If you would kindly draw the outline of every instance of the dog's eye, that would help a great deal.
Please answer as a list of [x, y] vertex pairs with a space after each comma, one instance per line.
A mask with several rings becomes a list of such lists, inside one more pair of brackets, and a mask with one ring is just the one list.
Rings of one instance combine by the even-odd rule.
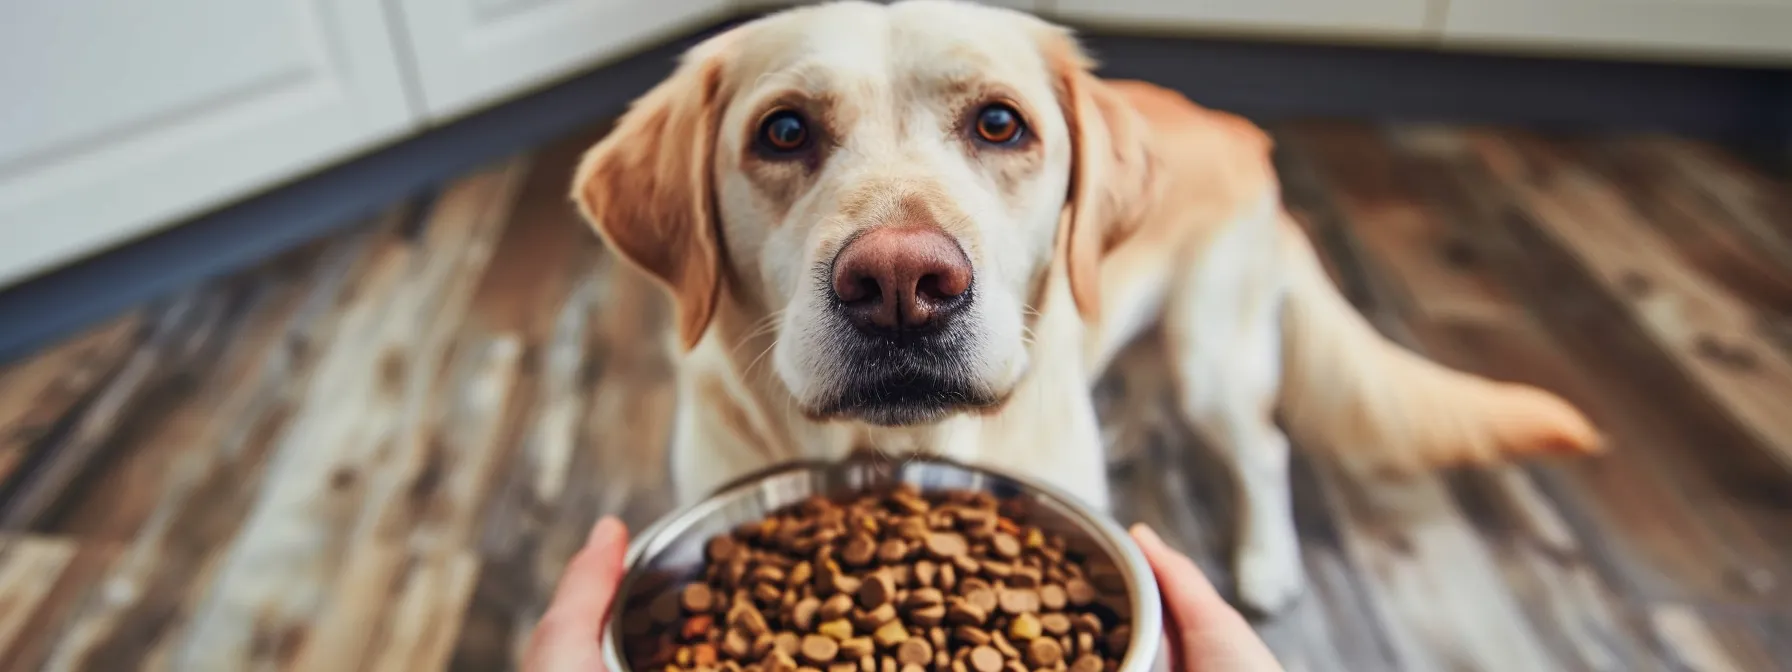
[[780, 110], [768, 115], [761, 124], [759, 134], [759, 143], [768, 153], [779, 154], [790, 153], [803, 149], [808, 143], [809, 137], [805, 120], [797, 112], [789, 110]]
[[1006, 145], [1016, 143], [1022, 136], [1024, 127], [1018, 112], [1006, 104], [997, 103], [985, 106], [978, 112], [975, 122], [975, 130], [980, 139], [991, 144]]

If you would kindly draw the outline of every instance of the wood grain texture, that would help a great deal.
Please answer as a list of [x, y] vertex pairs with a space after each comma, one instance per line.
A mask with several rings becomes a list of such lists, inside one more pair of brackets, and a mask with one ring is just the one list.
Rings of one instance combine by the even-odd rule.
[[[637, 530], [667, 511], [665, 451], [674, 401], [667, 298], [655, 284], [609, 256], [564, 198], [574, 163], [599, 128], [470, 174], [343, 233], [236, 275], [195, 286], [0, 370], [0, 610], [0, 670], [487, 670], [512, 668], [562, 569], [597, 516], [616, 514]], [[1296, 455], [1292, 491], [1311, 589], [1293, 611], [1257, 625], [1289, 670], [1775, 670], [1792, 660], [1792, 476], [1786, 469], [1792, 344], [1792, 240], [1785, 183], [1706, 145], [1671, 137], [1550, 136], [1504, 129], [1305, 122], [1274, 127], [1287, 201], [1349, 299], [1392, 339], [1455, 367], [1556, 390], [1586, 410], [1615, 445], [1611, 456], [1391, 478]], [[1229, 595], [1236, 487], [1177, 416], [1159, 342], [1146, 337], [1126, 351], [1094, 390], [1122, 522], [1146, 522], [1192, 556]]]

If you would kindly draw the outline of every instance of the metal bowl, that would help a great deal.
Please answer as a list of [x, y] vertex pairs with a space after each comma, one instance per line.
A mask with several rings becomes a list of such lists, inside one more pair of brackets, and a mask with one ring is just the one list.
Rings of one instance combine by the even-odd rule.
[[632, 672], [624, 649], [623, 620], [643, 617], [646, 603], [663, 590], [699, 576], [706, 541], [814, 495], [844, 496], [909, 482], [924, 492], [951, 490], [985, 491], [1004, 501], [1005, 512], [1021, 514], [1027, 523], [1062, 536], [1070, 549], [1082, 552], [1092, 566], [1105, 564], [1120, 581], [1109, 588], [1113, 602], [1129, 606], [1133, 637], [1118, 672], [1144, 672], [1161, 667], [1162, 615], [1156, 581], [1143, 555], [1121, 526], [1107, 516], [1091, 510], [1059, 489], [1021, 477], [932, 456], [893, 457], [873, 454], [858, 454], [839, 462], [802, 462], [785, 464], [740, 478], [706, 499], [661, 519], [638, 536], [626, 555], [628, 569], [602, 635], [604, 659], [611, 672]]

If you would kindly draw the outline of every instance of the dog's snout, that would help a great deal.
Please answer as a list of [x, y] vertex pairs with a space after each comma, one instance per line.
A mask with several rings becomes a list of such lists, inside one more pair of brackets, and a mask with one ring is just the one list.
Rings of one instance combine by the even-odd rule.
[[971, 264], [962, 250], [950, 236], [934, 226], [887, 226], [874, 229], [858, 237], [838, 253], [833, 268], [832, 289], [848, 317], [859, 328], [884, 331], [926, 328], [933, 325], [968, 302], [973, 276]]

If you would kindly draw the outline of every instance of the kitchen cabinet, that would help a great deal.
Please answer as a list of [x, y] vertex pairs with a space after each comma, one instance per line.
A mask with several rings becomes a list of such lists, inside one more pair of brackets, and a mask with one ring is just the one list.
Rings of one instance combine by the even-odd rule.
[[138, 235], [218, 203], [253, 192], [406, 131], [414, 125], [384, 12], [377, 4], [358, 0], [162, 0], [153, 3], [104, 0], [9, 2], [0, 29], [0, 161], [0, 285]]
[[1433, 4], [1444, 0], [1057, 0], [1052, 17], [1087, 25], [1149, 30], [1153, 32], [1176, 31], [1317, 34], [1396, 40], [1426, 36], [1428, 20]]
[[[827, 0], [739, 0], [738, 5], [743, 9], [754, 11], [769, 11], [792, 6], [810, 4], [818, 4]], [[1030, 12], [1037, 12], [1041, 3], [1037, 0], [970, 0], [977, 3], [1005, 7]], [[890, 4], [891, 0], [871, 0], [883, 4]]]
[[603, 61], [654, 44], [723, 17], [734, 8], [730, 0], [388, 0], [396, 9], [408, 40], [423, 106], [431, 120], [450, 118]]
[[1603, 52], [1651, 58], [1677, 58], [1700, 56], [1725, 60], [1748, 59], [1792, 61], [1792, 0], [1450, 0], [1442, 27], [1443, 43], [1558, 52]]

